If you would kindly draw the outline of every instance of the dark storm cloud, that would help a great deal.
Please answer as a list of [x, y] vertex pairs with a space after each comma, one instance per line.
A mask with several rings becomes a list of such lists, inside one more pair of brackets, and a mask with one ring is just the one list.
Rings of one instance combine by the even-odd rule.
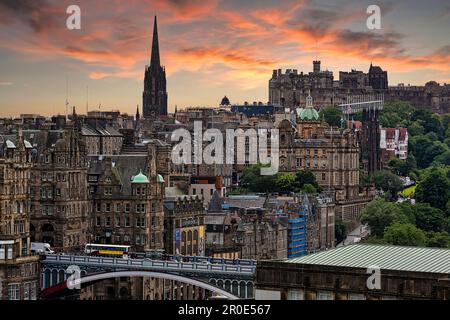
[[[31, 0], [0, 0], [0, 11], [4, 11], [0, 19], [0, 23], [5, 24], [10, 24], [16, 20], [28, 26], [36, 33], [40, 33], [53, 27], [58, 19], [65, 19], [62, 8], [59, 10], [51, 7], [47, 1], [43, 0], [39, 1]], [[57, 15], [59, 11], [61, 14]]]
[[334, 43], [344, 46], [358, 47], [362, 50], [373, 51], [379, 50], [383, 50], [384, 54], [388, 53], [395, 56], [402, 55], [405, 50], [401, 46], [401, 41], [404, 37], [402, 34], [394, 32], [377, 33], [369, 32], [355, 32], [350, 30], [344, 29], [346, 30], [341, 30], [337, 33], [335, 38]]
[[450, 56], [450, 45], [447, 45], [442, 47], [437, 50], [436, 49], [435, 55], [448, 56]]

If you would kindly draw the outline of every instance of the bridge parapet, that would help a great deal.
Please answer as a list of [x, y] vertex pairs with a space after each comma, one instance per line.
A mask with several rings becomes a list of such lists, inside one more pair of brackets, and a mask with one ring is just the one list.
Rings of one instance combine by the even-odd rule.
[[71, 273], [66, 270], [70, 266], [76, 266], [80, 268], [82, 281], [88, 281], [92, 278], [99, 279], [103, 277], [124, 276], [149, 276], [175, 280], [193, 284], [208, 289], [214, 288], [219, 292], [223, 289], [234, 297], [253, 298], [254, 279], [257, 267], [252, 262], [248, 265], [241, 265], [237, 262], [233, 265], [222, 263], [189, 262], [143, 259], [129, 259], [117, 258], [50, 254], [42, 257], [41, 263], [42, 267], [42, 282], [43, 294], [47, 296], [66, 288], [66, 281]]
[[159, 271], [182, 274], [189, 273], [201, 274], [207, 277], [215, 277], [219, 275], [235, 278], [247, 278], [252, 279], [256, 271], [256, 265], [242, 265], [216, 264], [206, 263], [184, 262], [145, 259], [130, 259], [101, 257], [81, 256], [69, 255], [46, 255], [42, 261], [43, 266], [50, 265], [77, 265], [81, 267], [90, 268], [123, 269]]

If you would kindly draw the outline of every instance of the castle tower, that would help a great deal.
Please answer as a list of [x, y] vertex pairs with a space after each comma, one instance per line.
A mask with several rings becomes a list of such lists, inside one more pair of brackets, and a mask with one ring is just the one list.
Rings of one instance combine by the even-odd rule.
[[167, 115], [167, 102], [166, 79], [165, 68], [161, 66], [160, 61], [159, 47], [157, 27], [157, 19], [155, 15], [154, 23], [151, 58], [150, 65], [147, 65], [145, 69], [143, 100], [143, 118], [152, 118], [161, 115]]
[[313, 72], [315, 73], [319, 73], [321, 68], [320, 65], [321, 65], [321, 61], [313, 61]]

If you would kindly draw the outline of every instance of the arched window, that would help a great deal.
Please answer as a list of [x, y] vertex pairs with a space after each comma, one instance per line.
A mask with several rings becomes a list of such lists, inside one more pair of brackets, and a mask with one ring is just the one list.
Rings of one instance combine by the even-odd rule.
[[192, 255], [192, 244], [193, 246], [192, 239], [192, 231], [190, 230], [188, 231], [187, 248], [187, 255]]
[[182, 232], [181, 241], [181, 254], [184, 255], [186, 254], [186, 232], [184, 231]]
[[198, 254], [198, 230], [194, 230], [193, 235], [193, 254], [196, 255]]

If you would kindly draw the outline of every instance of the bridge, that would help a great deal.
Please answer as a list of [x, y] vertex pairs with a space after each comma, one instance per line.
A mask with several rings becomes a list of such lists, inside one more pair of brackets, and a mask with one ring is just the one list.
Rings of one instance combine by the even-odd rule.
[[218, 259], [202, 257], [183, 257], [185, 261], [169, 261], [163, 260], [99, 257], [76, 255], [66, 255], [53, 254], [44, 256], [41, 262], [42, 268], [42, 298], [49, 297], [67, 289], [67, 281], [72, 272], [68, 274], [67, 269], [71, 266], [77, 266], [80, 270], [80, 279], [72, 285], [86, 284], [105, 279], [120, 277], [152, 277], [178, 281], [196, 286], [225, 296], [231, 299], [253, 299], [254, 283], [254, 278], [256, 271], [256, 261], [247, 260]]

